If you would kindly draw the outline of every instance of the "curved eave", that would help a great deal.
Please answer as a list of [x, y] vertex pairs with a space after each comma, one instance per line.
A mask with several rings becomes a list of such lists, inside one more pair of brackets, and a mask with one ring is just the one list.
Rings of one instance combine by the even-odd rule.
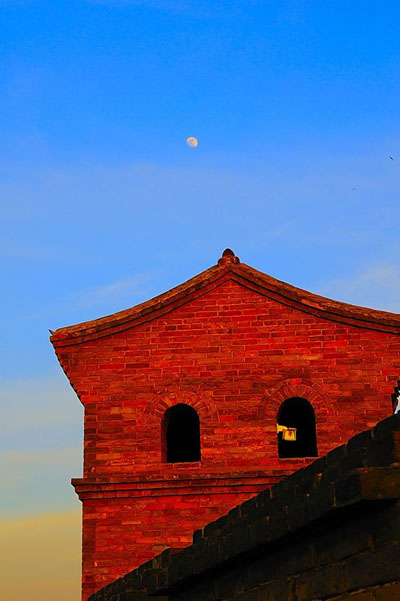
[[92, 339], [109, 335], [151, 320], [176, 307], [189, 301], [200, 293], [203, 288], [212, 285], [216, 279], [220, 279], [225, 270], [221, 270], [218, 266], [214, 266], [174, 288], [145, 302], [128, 309], [97, 319], [58, 329], [50, 335], [50, 340], [55, 347], [81, 343]]
[[334, 321], [358, 327], [396, 334], [400, 334], [400, 315], [388, 312], [357, 306], [326, 298], [295, 287], [258, 271], [247, 265], [231, 263], [214, 266], [182, 284], [150, 300], [129, 309], [98, 319], [59, 329], [52, 333], [50, 339], [54, 347], [68, 346], [107, 336], [144, 323], [154, 319], [202, 295], [230, 279], [270, 299], [304, 312], [330, 321]]
[[359, 327], [398, 334], [400, 334], [400, 314], [383, 311], [333, 300], [301, 289], [271, 277], [244, 264], [240, 264], [241, 276], [247, 279], [251, 284], [255, 284], [264, 290], [263, 294], [284, 304], [294, 307], [303, 312], [315, 315], [327, 320], [340, 322]]

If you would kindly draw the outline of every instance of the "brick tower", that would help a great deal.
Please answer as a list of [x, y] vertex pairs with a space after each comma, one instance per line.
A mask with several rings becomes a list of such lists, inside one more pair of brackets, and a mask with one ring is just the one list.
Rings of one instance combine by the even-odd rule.
[[83, 507], [83, 598], [169, 547], [179, 548], [191, 544], [193, 532], [250, 497], [391, 414], [400, 370], [400, 316], [332, 301], [290, 286], [241, 263], [228, 248], [216, 265], [178, 287], [136, 307], [100, 319], [57, 330], [51, 337], [60, 364], [85, 408], [84, 477], [72, 481]]

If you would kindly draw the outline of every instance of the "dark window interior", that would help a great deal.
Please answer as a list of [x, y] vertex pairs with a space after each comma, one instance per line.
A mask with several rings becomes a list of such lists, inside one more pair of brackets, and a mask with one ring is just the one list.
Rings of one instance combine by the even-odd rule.
[[317, 447], [315, 419], [314, 411], [311, 405], [306, 399], [295, 397], [287, 399], [283, 402], [279, 410], [278, 417], [278, 424], [287, 427], [296, 428], [296, 441], [283, 440], [282, 432], [278, 434], [278, 448], [279, 458], [311, 457], [318, 456]]
[[166, 461], [170, 463], [177, 462], [193, 462], [200, 461], [200, 425], [198, 415], [194, 408], [182, 403], [174, 406], [168, 409], [165, 414], [163, 428], [164, 429]]

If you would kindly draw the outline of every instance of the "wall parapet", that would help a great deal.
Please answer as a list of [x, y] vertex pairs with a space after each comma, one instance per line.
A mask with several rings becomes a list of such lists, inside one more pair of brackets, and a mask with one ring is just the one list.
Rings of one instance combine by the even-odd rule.
[[173, 598], [182, 601], [190, 595], [191, 600], [212, 601], [235, 599], [260, 601], [265, 598], [299, 601], [308, 601], [315, 598], [345, 601], [350, 590], [355, 601], [359, 598], [357, 591], [362, 589], [366, 601], [400, 599], [400, 415], [396, 414], [380, 422], [373, 428], [351, 438], [348, 442], [233, 509], [228, 513], [194, 533], [192, 545], [181, 550], [169, 549], [91, 596], [88, 601], [144, 601], [149, 597]]

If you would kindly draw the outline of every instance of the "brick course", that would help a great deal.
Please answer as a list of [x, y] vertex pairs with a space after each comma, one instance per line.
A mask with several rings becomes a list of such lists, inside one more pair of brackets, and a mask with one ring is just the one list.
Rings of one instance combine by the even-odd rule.
[[[133, 309], [87, 323], [58, 330], [51, 337], [59, 361], [85, 409], [84, 475], [72, 481], [83, 504], [83, 599], [166, 548], [187, 546], [196, 530], [296, 470], [308, 465], [314, 458], [280, 459], [277, 452], [276, 420], [280, 404], [289, 397], [305, 397], [313, 406], [316, 418], [318, 453], [323, 455], [392, 412], [392, 402], [400, 371], [400, 316], [356, 307], [316, 296], [275, 280], [241, 263], [233, 254], [224, 253], [218, 264], [179, 287]], [[200, 416], [201, 442], [201, 462], [167, 464], [162, 457], [162, 418], [167, 408], [182, 402], [193, 406]], [[302, 516], [300, 509], [291, 516], [294, 525]]]

